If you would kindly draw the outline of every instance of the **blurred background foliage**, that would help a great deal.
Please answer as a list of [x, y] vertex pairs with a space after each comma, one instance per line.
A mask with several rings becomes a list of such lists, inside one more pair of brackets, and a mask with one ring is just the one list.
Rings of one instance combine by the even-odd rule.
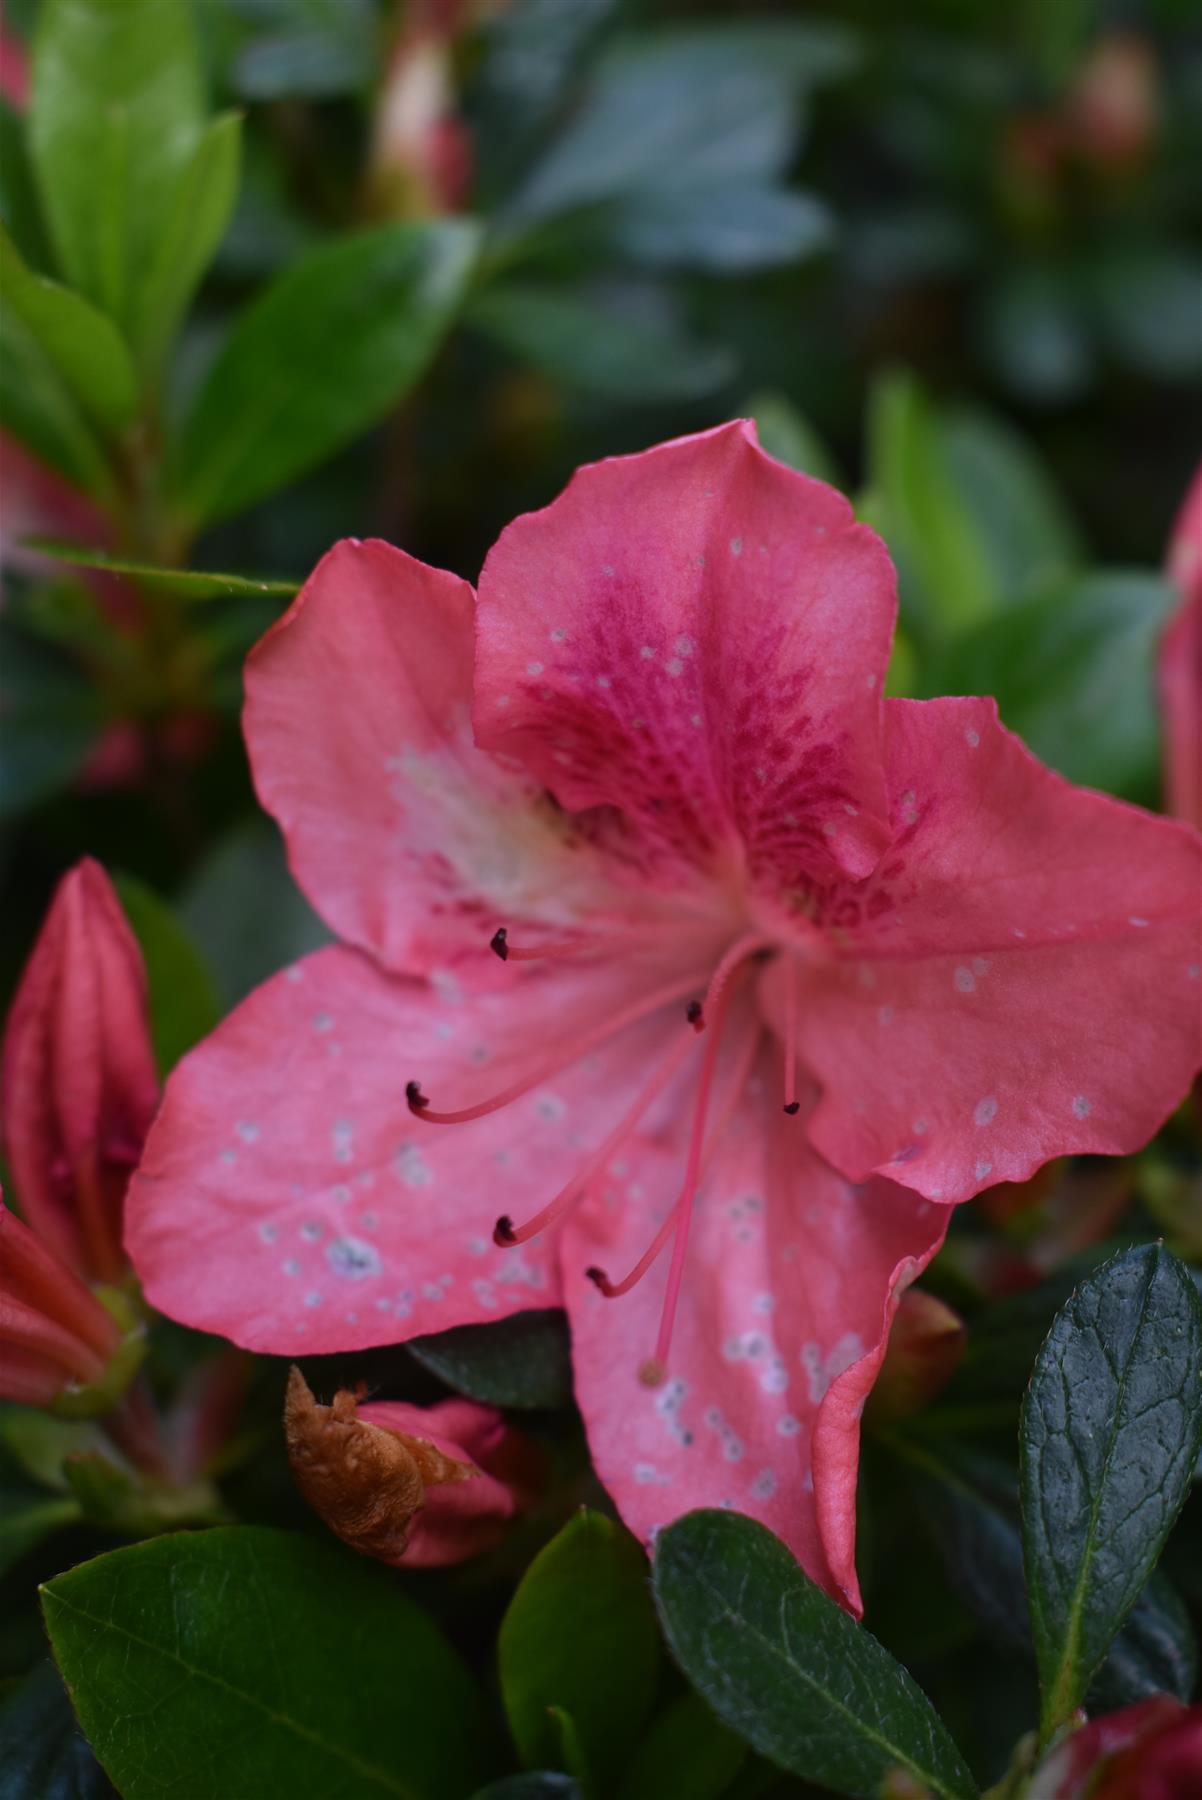
[[[851, 0], [841, 5], [650, 0], [131, 0], [119, 29], [92, 0], [9, 0], [0, 50], [0, 203], [5, 314], [0, 396], [5, 602], [0, 618], [2, 993], [12, 988], [56, 878], [86, 851], [112, 870], [146, 953], [163, 1071], [253, 984], [322, 937], [253, 801], [237, 726], [242, 656], [336, 537], [377, 534], [471, 579], [506, 521], [553, 498], [576, 464], [750, 413], [773, 453], [844, 488], [890, 544], [902, 582], [894, 693], [994, 692], [1007, 722], [1071, 778], [1156, 806], [1162, 775], [1153, 660], [1172, 595], [1160, 573], [1169, 525], [1197, 459], [1202, 388], [1202, 15], [1195, 0]], [[1181, 1176], [1197, 1149], [1182, 1124], [1115, 1174], [1057, 1167], [1021, 1195], [999, 1190], [962, 1215], [928, 1282], [970, 1322], [970, 1348], [952, 1383], [916, 1423], [876, 1431], [867, 1452], [862, 1557], [872, 1628], [924, 1681], [983, 1775], [995, 1775], [1032, 1712], [1033, 1674], [1015, 1598], [1014, 1439], [1021, 1386], [1057, 1305], [1104, 1246], [1165, 1230], [1182, 1254], [1202, 1257]], [[1107, 1705], [1193, 1684], [1202, 1523], [1196, 1491], [1109, 1682]], [[558, 1509], [598, 1497], [563, 1387], [563, 1338], [556, 1320], [521, 1363], [532, 1424], [558, 1458]], [[246, 1521], [300, 1520], [274, 1422], [281, 1369], [257, 1364], [246, 1431], [258, 1454], [232, 1471], [225, 1498]], [[461, 1643], [489, 1642], [532, 1538], [419, 1590]], [[343, 1375], [419, 1400], [484, 1376], [400, 1349], [309, 1372], [327, 1390]], [[58, 1479], [32, 1489], [49, 1526], [70, 1524], [37, 1567], [49, 1574], [96, 1545]], [[0, 1630], [0, 1675], [24, 1668], [42, 1640], [24, 1606]], [[16, 1493], [38, 1454], [0, 1443], [0, 1485]], [[738, 1792], [776, 1792], [760, 1764]]]

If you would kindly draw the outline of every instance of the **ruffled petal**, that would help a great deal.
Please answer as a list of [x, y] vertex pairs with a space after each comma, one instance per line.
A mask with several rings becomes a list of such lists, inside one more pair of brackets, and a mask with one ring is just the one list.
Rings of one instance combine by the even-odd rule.
[[657, 1529], [694, 1507], [730, 1506], [764, 1522], [791, 1547], [808, 1574], [844, 1605], [860, 1610], [853, 1554], [860, 1406], [877, 1373], [900, 1292], [942, 1243], [949, 1213], [883, 1180], [852, 1189], [808, 1148], [801, 1119], [783, 1117], [775, 1097], [774, 1069], [765, 1068], [758, 1096], [751, 1093], [730, 1124], [698, 1196], [666, 1382], [654, 1390], [640, 1384], [637, 1372], [654, 1346], [667, 1272], [667, 1253], [628, 1295], [609, 1301], [582, 1274], [594, 1262], [616, 1273], [635, 1263], [676, 1194], [683, 1159], [671, 1144], [643, 1145], [624, 1175], [572, 1219], [563, 1236], [563, 1284], [571, 1322], [577, 1394], [597, 1471], [630, 1528], [648, 1542]]
[[174, 1073], [127, 1202], [125, 1242], [152, 1304], [168, 1315], [256, 1350], [292, 1354], [355, 1350], [558, 1301], [554, 1256], [544, 1237], [504, 1251], [493, 1247], [492, 1228], [503, 1212], [520, 1220], [549, 1200], [604, 1138], [640, 1086], [666, 1030], [686, 1031], [681, 1002], [554, 1073], [502, 1109], [466, 1124], [439, 1126], [412, 1116], [404, 1099], [407, 1080], [419, 1079], [435, 1107], [475, 1102], [553, 1065], [555, 1046], [649, 990], [639, 969], [557, 968], [526, 979], [519, 994], [468, 994], [449, 978], [432, 985], [387, 977], [359, 953], [334, 946], [295, 965], [254, 992]]
[[510, 524], [486, 561], [480, 584], [475, 720], [480, 745], [518, 757], [569, 809], [615, 808], [626, 823], [640, 870], [702, 867], [744, 873], [768, 893], [790, 892], [800, 872], [869, 871], [888, 838], [881, 769], [881, 691], [895, 614], [895, 576], [883, 545], [835, 491], [772, 460], [756, 444], [753, 426], [737, 424], [581, 469], [553, 505]]
[[294, 874], [332, 930], [397, 971], [422, 974], [441, 964], [456, 964], [485, 983], [497, 977], [487, 941], [497, 924], [561, 926], [591, 902], [595, 859], [526, 775], [503, 767], [473, 746], [470, 720], [474, 595], [466, 581], [416, 561], [385, 543], [346, 540], [327, 553], [288, 612], [251, 653], [246, 672], [245, 732], [259, 797], [284, 830]]
[[1189, 829], [1092, 792], [1074, 788], [1040, 764], [999, 722], [991, 700], [888, 703], [888, 757], [898, 838], [881, 868], [845, 903], [843, 959], [811, 962], [803, 973], [798, 1039], [802, 1058], [821, 1083], [822, 1099], [810, 1126], [814, 1145], [852, 1180], [880, 1171], [932, 1198], [960, 1201], [999, 1181], [1025, 1181], [1044, 1161], [1069, 1153], [1127, 1154], [1142, 1146], [1183, 1098], [1202, 1059], [1201, 951], [1202, 841]]

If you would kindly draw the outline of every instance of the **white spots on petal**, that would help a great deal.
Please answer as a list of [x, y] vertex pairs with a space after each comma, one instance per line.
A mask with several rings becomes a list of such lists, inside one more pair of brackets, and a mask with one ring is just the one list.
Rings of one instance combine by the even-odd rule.
[[756, 1295], [752, 1302], [752, 1310], [758, 1314], [764, 1315], [771, 1314], [775, 1308], [775, 1298], [771, 1293], [765, 1292]]
[[475, 1278], [471, 1283], [471, 1290], [478, 1303], [486, 1310], [496, 1310], [499, 1302], [495, 1287], [491, 1281], [485, 1278]]
[[867, 990], [873, 990], [877, 984], [877, 976], [875, 971], [870, 965], [861, 963], [858, 967], [857, 976], [860, 986]]
[[381, 1259], [375, 1247], [359, 1238], [351, 1236], [335, 1238], [327, 1247], [325, 1254], [327, 1262], [334, 1273], [346, 1279], [357, 1280], [379, 1274], [381, 1269]]
[[378, 1217], [375, 1212], [370, 1210], [362, 1213], [359, 1218], [359, 1223], [362, 1229], [370, 1232], [378, 1228]]
[[879, 1007], [878, 1012], [878, 1017], [879, 1023], [883, 1026], [887, 1026], [892, 1023], [894, 1016], [894, 1010], [892, 1006], [887, 1004]]
[[677, 655], [683, 658], [690, 657], [694, 652], [696, 647], [693, 639], [688, 634], [681, 634], [675, 639], [674, 648]]
[[469, 1237], [466, 1246], [469, 1254], [475, 1257], [480, 1257], [486, 1255], [488, 1248], [488, 1243], [484, 1238], [477, 1235]]
[[964, 733], [965, 741], [970, 748], [975, 748], [979, 746], [980, 742], [980, 735], [978, 731], [970, 727]]
[[434, 1179], [433, 1172], [422, 1151], [416, 1144], [404, 1144], [398, 1150], [393, 1162], [393, 1172], [400, 1183], [408, 1189], [417, 1189], [428, 1187]]
[[461, 1003], [463, 998], [463, 991], [460, 981], [451, 970], [444, 968], [435, 968], [430, 970], [428, 978], [436, 993], [447, 1003], [453, 1005]]
[[876, 688], [878, 678], [876, 672], [870, 672], [866, 677], [866, 686], [870, 692]]
[[654, 659], [656, 652], [653, 646], [644, 644], [640, 649], [640, 659], [648, 661]]
[[790, 1380], [788, 1368], [783, 1358], [778, 1354], [774, 1354], [768, 1367], [761, 1372], [759, 1379], [759, 1385], [764, 1392], [778, 1394], [787, 1390]]
[[989, 971], [990, 963], [988, 958], [978, 956], [973, 958], [971, 966], [974, 973], [978, 977], [983, 976]]
[[1150, 924], [1147, 918], [1136, 916], [1129, 916], [1128, 921], [1129, 925], [1136, 928], [1146, 928]]
[[1092, 1102], [1085, 1095], [1076, 1095], [1072, 1102], [1072, 1110], [1077, 1119], [1084, 1119], [1091, 1115], [1092, 1109]]
[[285, 979], [294, 984], [300, 983], [304, 978], [304, 973], [303, 966], [298, 963], [294, 963], [285, 970]]
[[918, 1117], [912, 1123], [912, 1129], [915, 1134], [919, 1136], [925, 1135], [929, 1129], [929, 1121], [924, 1117]]
[[793, 1414], [784, 1414], [777, 1420], [775, 1429], [779, 1435], [790, 1437], [798, 1435], [801, 1430], [801, 1423]]
[[323, 1294], [318, 1290], [311, 1290], [304, 1295], [304, 1303], [306, 1307], [313, 1308], [320, 1307], [323, 1303]]
[[535, 678], [544, 672], [545, 665], [542, 661], [535, 659], [528, 662], [527, 667], [527, 674]]
[[602, 573], [605, 577], [610, 578], [614, 577], [615, 571], [614, 566], [608, 563], [602, 565]]
[[665, 664], [665, 671], [671, 677], [679, 677], [683, 671], [684, 667], [683, 661], [679, 657], [674, 657]]
[[499, 709], [504, 709], [508, 707], [510, 703], [510, 695], [507, 693], [503, 693], [497, 696], [496, 704]]
[[900, 805], [902, 822], [906, 825], [911, 825], [915, 823], [918, 816], [915, 791], [909, 788], [901, 796]]
[[851, 817], [855, 817], [859, 815], [859, 810], [855, 805], [845, 802], [843, 808], [845, 813]]
[[239, 1121], [235, 1127], [236, 1134], [244, 1143], [251, 1144], [255, 1143], [260, 1135], [260, 1129], [257, 1124], [247, 1121]]
[[563, 1099], [549, 1091], [538, 1096], [535, 1102], [535, 1111], [539, 1118], [548, 1122], [557, 1122], [565, 1116], [567, 1109]]
[[1187, 965], [1187, 977], [1192, 981], [1198, 981], [1202, 976], [1202, 965], [1196, 964]]
[[816, 1404], [822, 1400], [835, 1379], [863, 1355], [863, 1342], [856, 1332], [846, 1332], [825, 1356], [817, 1343], [812, 1341], [801, 1346], [800, 1359], [807, 1375], [811, 1400]]
[[1024, 940], [1027, 936], [1026, 931], [1017, 927], [1012, 929], [1012, 935], [1019, 940]]
[[306, 1242], [312, 1243], [318, 1241], [322, 1235], [323, 1227], [319, 1222], [312, 1220], [303, 1222], [299, 1229], [299, 1235]]
[[336, 1120], [331, 1128], [331, 1142], [335, 1160], [342, 1164], [353, 1160], [353, 1128], [347, 1120]]
[[975, 1179], [979, 1181], [983, 1181], [991, 1174], [993, 1166], [992, 1162], [985, 1160], [981, 1160], [976, 1163], [974, 1173]]
[[722, 1445], [722, 1452], [724, 1459], [732, 1462], [741, 1460], [745, 1452], [743, 1443], [733, 1431], [729, 1431], [723, 1436]]
[[334, 1022], [332, 1016], [327, 1012], [322, 1011], [315, 1014], [312, 1019], [312, 1026], [315, 1031], [322, 1033], [330, 1031], [333, 1027]]
[[553, 643], [558, 644], [563, 642], [567, 635], [566, 630], [562, 627], [555, 627], [550, 630], [549, 635], [549, 640]]
[[611, 678], [604, 674], [598, 674], [595, 679], [597, 687], [606, 690], [611, 688], [612, 684]]
[[953, 979], [956, 991], [967, 994], [974, 992], [976, 988], [976, 979], [971, 969], [966, 965], [960, 965], [955, 970]]
[[237, 1164], [237, 1154], [233, 1149], [225, 1148], [219, 1154], [219, 1161], [226, 1166]]
[[341, 1206], [349, 1203], [352, 1198], [351, 1188], [342, 1182], [333, 1186], [330, 1191], [330, 1199], [336, 1204]]
[[289, 1277], [294, 1277], [300, 1273], [301, 1267], [300, 1262], [295, 1258], [289, 1257], [281, 1265], [282, 1272]]
[[743, 549], [743, 541], [741, 537], [733, 537], [730, 541], [730, 550], [732, 555], [736, 557], [741, 556]]
[[974, 1122], [979, 1127], [985, 1127], [992, 1123], [998, 1111], [998, 1103], [997, 1098], [991, 1095], [983, 1098], [978, 1102], [974, 1112]]
[[690, 717], [690, 723], [696, 728], [700, 728], [704, 722], [701, 713], [694, 712]]
[[636, 1483], [640, 1485], [669, 1485], [671, 1481], [671, 1476], [660, 1472], [653, 1463], [641, 1461], [634, 1464], [632, 1473]]
[[837, 828], [834, 822], [826, 821], [822, 827], [823, 834], [829, 838], [833, 838], [836, 834]]
[[263, 1242], [269, 1244], [277, 1240], [278, 1233], [278, 1227], [270, 1221], [262, 1221], [258, 1227], [258, 1235]]
[[768, 1468], [760, 1471], [752, 1482], [750, 1490], [754, 1497], [760, 1499], [768, 1499], [776, 1492], [777, 1480], [775, 1473], [772, 1469]]

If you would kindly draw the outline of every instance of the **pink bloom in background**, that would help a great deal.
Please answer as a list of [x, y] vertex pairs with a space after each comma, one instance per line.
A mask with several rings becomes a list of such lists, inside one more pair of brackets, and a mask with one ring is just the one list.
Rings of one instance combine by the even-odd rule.
[[1181, 595], [1180, 606], [1164, 634], [1160, 666], [1161, 692], [1165, 726], [1167, 803], [1169, 810], [1202, 830], [1202, 469], [1200, 465], [1176, 521], [1169, 549], [1168, 573]]
[[494, 1408], [456, 1397], [427, 1408], [398, 1402], [372, 1402], [358, 1408], [359, 1418], [370, 1424], [428, 1440], [443, 1455], [473, 1470], [469, 1480], [428, 1488], [424, 1505], [414, 1518], [401, 1567], [436, 1567], [460, 1562], [489, 1550], [502, 1539], [514, 1519], [533, 1504], [539, 1489], [540, 1461], [536, 1446], [512, 1429]]
[[49, 1405], [69, 1388], [90, 1386], [100, 1381], [122, 1338], [114, 1319], [76, 1276], [0, 1201], [0, 1399], [40, 1406]]
[[1202, 1790], [1202, 1706], [1187, 1707], [1168, 1696], [1158, 1696], [1088, 1722], [1056, 1748], [1036, 1774], [1031, 1792], [1039, 1800], [1194, 1800]]
[[886, 550], [834, 491], [773, 461], [739, 423], [582, 470], [553, 505], [510, 525], [488, 558], [478, 591], [381, 543], [337, 545], [248, 663], [246, 731], [260, 797], [284, 827], [296, 878], [344, 942], [293, 966], [255, 992], [176, 1072], [129, 1199], [127, 1241], [151, 1300], [169, 1314], [267, 1352], [352, 1350], [556, 1302], [569, 1309], [579, 1397], [598, 1473], [642, 1536], [693, 1506], [728, 1503], [767, 1522], [827, 1589], [855, 1608], [854, 1495], [860, 1417], [902, 1291], [942, 1243], [950, 1204], [1069, 1152], [1127, 1153], [1144, 1143], [1184, 1094], [1199, 1060], [1199, 841], [1189, 830], [1064, 783], [1000, 726], [992, 701], [881, 699], [896, 603]]
[[47, 1249], [87, 1281], [118, 1281], [126, 1265], [121, 1243], [121, 1213], [130, 1172], [136, 1164], [158, 1102], [159, 1086], [148, 1028], [146, 978], [140, 950], [106, 874], [96, 862], [85, 858], [61, 880], [13, 1001], [4, 1036], [0, 1121], [7, 1158], [24, 1218]]

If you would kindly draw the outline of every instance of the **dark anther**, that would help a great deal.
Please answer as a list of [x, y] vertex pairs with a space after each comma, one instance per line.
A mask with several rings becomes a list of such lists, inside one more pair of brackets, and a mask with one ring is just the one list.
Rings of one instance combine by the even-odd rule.
[[587, 1278], [603, 1291], [608, 1283], [608, 1278], [604, 1270], [595, 1265], [587, 1268], [585, 1272]]
[[515, 1234], [511, 1218], [507, 1215], [502, 1215], [497, 1219], [493, 1231], [493, 1242], [499, 1247], [505, 1247], [513, 1245], [516, 1240]]
[[701, 1002], [693, 999], [686, 1008], [686, 1019], [698, 1033], [705, 1028], [704, 1010]]
[[500, 960], [506, 961], [508, 957], [507, 930], [503, 925], [497, 929], [490, 940], [490, 948]]
[[429, 1103], [427, 1098], [423, 1093], [418, 1080], [410, 1080], [406, 1085], [405, 1093], [408, 1104], [411, 1110], [415, 1112], [420, 1112], [426, 1109]]
[[784, 1105], [783, 1110], [786, 1114], [792, 1116], [798, 1113], [800, 1109], [800, 1102], [796, 1100]]

